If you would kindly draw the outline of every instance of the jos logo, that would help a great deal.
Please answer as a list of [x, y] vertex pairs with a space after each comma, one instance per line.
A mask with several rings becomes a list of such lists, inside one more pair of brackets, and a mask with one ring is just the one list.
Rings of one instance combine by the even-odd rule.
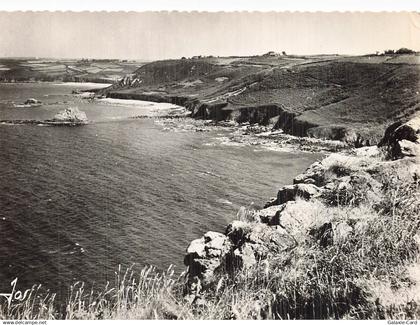
[[22, 291], [16, 291], [16, 286], [18, 279], [19, 278], [15, 278], [12, 282], [11, 280], [11, 293], [0, 293], [0, 297], [5, 297], [8, 302], [8, 306], [9, 308], [12, 302], [13, 301], [24, 301], [31, 290], [29, 289], [22, 293]]

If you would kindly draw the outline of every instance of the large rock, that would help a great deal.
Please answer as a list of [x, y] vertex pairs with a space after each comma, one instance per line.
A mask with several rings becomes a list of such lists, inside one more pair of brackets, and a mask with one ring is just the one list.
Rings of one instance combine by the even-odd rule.
[[187, 249], [187, 253], [184, 259], [184, 263], [188, 268], [188, 274], [190, 283], [195, 283], [199, 280], [201, 286], [205, 287], [215, 281], [216, 273], [224, 271], [226, 257], [233, 246], [228, 237], [221, 233], [209, 231], [202, 237], [191, 242]]
[[[402, 158], [406, 156], [420, 151], [419, 147], [420, 143], [420, 115], [416, 116], [416, 117], [405, 123], [397, 122], [391, 125], [387, 128], [383, 137], [378, 145], [380, 147], [385, 147], [387, 151], [389, 159], [397, 159]], [[410, 147], [408, 151], [407, 153], [407, 147]], [[413, 144], [408, 144], [410, 142]]]
[[234, 221], [226, 228], [226, 234], [230, 239], [235, 247], [232, 254], [230, 256], [230, 263], [228, 263], [233, 269], [233, 271], [238, 268], [249, 267], [262, 260], [275, 256], [279, 259], [283, 253], [287, 252], [294, 248], [297, 244], [294, 238], [288, 234], [282, 227], [276, 226], [270, 226], [260, 223], [251, 224], [238, 221]]
[[311, 201], [299, 200], [297, 201], [290, 201], [282, 205], [282, 209], [278, 213], [274, 221], [277, 224], [281, 227], [299, 243], [304, 242], [306, 238], [307, 233], [315, 223], [323, 223], [328, 220], [318, 219], [325, 215], [321, 213], [317, 213], [317, 211], [324, 208], [321, 202], [317, 201]]
[[312, 198], [320, 195], [322, 190], [318, 187], [316, 185], [299, 183], [300, 184], [288, 185], [283, 187], [278, 191], [277, 198], [277, 204], [282, 204], [292, 200], [294, 200], [298, 197], [308, 200]]
[[88, 121], [87, 117], [85, 112], [81, 111], [76, 107], [70, 107], [61, 111], [55, 115], [52, 121], [59, 122], [80, 123], [80, 124], [87, 123]]
[[[272, 205], [270, 206], [255, 212], [255, 216], [259, 222], [264, 223], [270, 225], [278, 225], [278, 217], [279, 213], [283, 210], [283, 205]], [[276, 201], [277, 203], [277, 198]]]
[[324, 185], [324, 181], [325, 169], [321, 162], [316, 162], [309, 166], [308, 168], [304, 173], [300, 174], [294, 178], [293, 183], [295, 184], [299, 184], [303, 183], [308, 184], [313, 184], [317, 186], [321, 186]]
[[398, 142], [399, 146], [399, 147], [401, 155], [405, 157], [413, 157], [419, 158], [420, 156], [420, 144], [417, 140], [417, 142], [413, 142], [406, 140], [402, 140]]
[[34, 98], [28, 98], [24, 103], [25, 105], [38, 106], [42, 104], [43, 103], [39, 100]]

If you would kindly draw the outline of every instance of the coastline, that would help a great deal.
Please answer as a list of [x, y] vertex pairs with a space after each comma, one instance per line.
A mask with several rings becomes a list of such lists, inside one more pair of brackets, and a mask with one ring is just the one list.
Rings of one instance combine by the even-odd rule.
[[[162, 109], [170, 114], [161, 114], [137, 116], [131, 118], [141, 118], [154, 117], [161, 120], [160, 124], [169, 129], [186, 128], [190, 130], [193, 129], [197, 132], [205, 132], [207, 127], [221, 127], [229, 130], [231, 134], [229, 137], [231, 142], [246, 145], [264, 145], [268, 150], [281, 151], [284, 146], [286, 151], [295, 150], [319, 152], [334, 152], [348, 150], [356, 145], [345, 141], [325, 138], [311, 137], [306, 136], [299, 132], [295, 134], [286, 126], [285, 131], [280, 128], [279, 117], [274, 113], [274, 118], [270, 119], [266, 116], [261, 119], [267, 120], [267, 123], [261, 124], [261, 120], [251, 122], [247, 120], [239, 122], [236, 120], [219, 119], [211, 116], [198, 116], [194, 113], [194, 109], [189, 102], [192, 98], [158, 96], [150, 94], [144, 94], [121, 96], [114, 96], [111, 92], [108, 97], [104, 98], [100, 97], [95, 99], [96, 101], [119, 105], [136, 105], [143, 106], [143, 103], [152, 105], [158, 103], [165, 106]], [[180, 123], [179, 119], [187, 119], [186, 123]], [[198, 102], [196, 105], [202, 105]]]
[[273, 0], [254, 1], [252, 9], [236, 0], [220, 9], [214, 1], [204, 1], [196, 8], [185, 2], [178, 10], [171, 1], [148, 2], [149, 10], [132, 9], [121, 1], [113, 3], [114, 10], [94, 9], [88, 1], [68, 1], [67, 8], [14, 8], [16, 1], [0, 14], [3, 31], [0, 42], [0, 122], [0, 325], [51, 325], [48, 321], [120, 321], [132, 320], [225, 321], [314, 321], [379, 320], [394, 324], [416, 325], [420, 317], [420, 8], [396, 12], [388, 2], [381, 8], [349, 6], [340, 10], [307, 2], [305, 11], [293, 11], [292, 1], [281, 8], [269, 8]]
[[[274, 122], [274, 127], [294, 136], [305, 136], [322, 139], [340, 140], [356, 147], [375, 145], [379, 142], [388, 124], [400, 120], [406, 122], [415, 114], [416, 108], [412, 104], [418, 101], [418, 53], [408, 55], [395, 55], [391, 61], [387, 56], [370, 55], [364, 56], [336, 56], [327, 58], [320, 56], [303, 57], [279, 56], [274, 59], [269, 56], [238, 57], [234, 59], [221, 57], [216, 58], [210, 57], [156, 61], [144, 65], [112, 86], [97, 92], [99, 96], [124, 99], [133, 99], [171, 103], [185, 107], [191, 111], [191, 117], [198, 119], [211, 119], [218, 122], [228, 120], [240, 123], [246, 122], [267, 125]], [[399, 59], [398, 63], [392, 63], [394, 59]], [[389, 89], [391, 83], [396, 87]]]
[[[93, 100], [99, 104], [135, 107], [147, 109], [147, 112], [127, 118], [127, 120], [134, 119], [152, 118], [166, 129], [183, 129], [198, 132], [206, 132], [207, 128], [219, 127], [229, 131], [229, 135], [225, 142], [221, 140], [221, 144], [234, 143], [242, 145], [260, 146], [263, 150], [284, 151], [290, 151], [295, 150], [313, 152], [335, 152], [348, 149], [353, 146], [339, 140], [330, 140], [289, 134], [278, 128], [276, 120], [272, 120], [266, 125], [244, 121], [210, 119], [194, 116], [187, 102], [188, 98], [156, 97], [148, 95], [114, 97], [104, 97], [97, 95], [107, 88], [90, 89], [97, 84], [66, 82], [61, 83], [51, 82], [35, 82], [39, 84], [45, 84], [88, 87], [89, 89], [80, 89], [80, 94], [73, 94], [77, 97], [85, 93], [96, 95], [92, 98], [85, 98], [89, 100]], [[46, 120], [0, 120], [1, 125], [34, 125], [57, 126], [77, 126], [86, 124], [68, 123], [59, 123]], [[113, 120], [108, 123], [117, 121]]]

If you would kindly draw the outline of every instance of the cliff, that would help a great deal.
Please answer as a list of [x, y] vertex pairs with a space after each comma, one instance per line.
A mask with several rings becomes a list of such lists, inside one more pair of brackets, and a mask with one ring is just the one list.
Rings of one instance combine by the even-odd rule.
[[345, 141], [357, 146], [377, 144], [387, 125], [393, 121], [407, 121], [420, 109], [419, 102], [420, 96], [418, 91], [420, 67], [419, 54], [404, 55], [347, 57], [343, 56], [303, 56], [206, 58], [159, 61], [146, 64], [127, 77], [100, 93], [109, 97], [169, 102], [187, 107], [195, 118], [257, 123], [265, 125], [271, 124], [293, 135], [306, 136]]
[[193, 241], [186, 250], [185, 263], [188, 267], [187, 297], [193, 304], [206, 302], [219, 292], [234, 286], [238, 295], [243, 294], [239, 304], [247, 304], [248, 298], [258, 304], [258, 318], [302, 318], [306, 319], [333, 318], [397, 318], [399, 313], [405, 317], [414, 318], [420, 315], [418, 294], [420, 282], [418, 271], [420, 220], [420, 115], [406, 123], [397, 123], [388, 128], [379, 146], [357, 148], [350, 154], [332, 154], [323, 160], [312, 165], [302, 174], [295, 177], [293, 184], [279, 189], [277, 196], [268, 202], [264, 209], [257, 211], [241, 208], [237, 219], [226, 227], [225, 233], [208, 232], [201, 238]]

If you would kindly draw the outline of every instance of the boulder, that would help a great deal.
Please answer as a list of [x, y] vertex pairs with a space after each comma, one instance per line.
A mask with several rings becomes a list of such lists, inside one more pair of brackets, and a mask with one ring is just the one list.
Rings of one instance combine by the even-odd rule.
[[255, 212], [255, 215], [258, 221], [269, 225], [278, 225], [278, 216], [281, 211], [282, 211], [283, 207], [282, 205], [273, 205]]
[[322, 190], [318, 187], [316, 185], [299, 183], [300, 184], [289, 185], [285, 186], [278, 191], [277, 198], [277, 203], [282, 204], [292, 200], [294, 200], [298, 197], [308, 200], [321, 194]]
[[[405, 123], [397, 122], [389, 126], [386, 130], [384, 136], [379, 143], [377, 147], [383, 147], [387, 150], [388, 158], [393, 159], [405, 158], [407, 152], [406, 147], [411, 146], [407, 153], [410, 155], [414, 153], [420, 151], [414, 147], [418, 147], [420, 143], [420, 115], [416, 116], [416, 117]], [[408, 145], [408, 142], [415, 144], [415, 145]]]
[[29, 105], [39, 105], [43, 103], [41, 101], [34, 98], [28, 98], [24, 103], [24, 104]]
[[407, 157], [415, 157], [420, 158], [420, 143], [413, 142], [406, 140], [402, 140], [400, 141], [399, 142], [399, 146], [401, 153], [402, 156]]
[[323, 223], [328, 220], [317, 220], [324, 214], [316, 213], [319, 209], [323, 209], [322, 203], [318, 201], [309, 201], [299, 200], [297, 201], [290, 201], [282, 205], [282, 210], [277, 214], [276, 219], [277, 224], [282, 228], [299, 243], [305, 241], [307, 233], [314, 223]]
[[56, 114], [52, 120], [52, 121], [57, 122], [80, 123], [86, 123], [88, 120], [85, 112], [81, 111], [76, 107], [70, 107], [63, 110]]
[[248, 267], [254, 265], [259, 261], [266, 259], [273, 256], [280, 257], [281, 253], [287, 252], [296, 247], [296, 242], [294, 238], [288, 234], [282, 227], [276, 226], [270, 226], [261, 223], [249, 224], [238, 221], [234, 221], [226, 228], [226, 234], [235, 246], [235, 248], [230, 256], [229, 265], [233, 267], [233, 271], [238, 268]]
[[190, 283], [195, 283], [199, 280], [202, 287], [207, 286], [215, 281], [216, 273], [223, 270], [225, 266], [225, 260], [232, 247], [232, 244], [228, 238], [228, 237], [221, 233], [209, 231], [202, 237], [191, 242], [187, 249], [187, 253], [184, 259], [184, 263], [188, 268], [188, 277]]
[[303, 183], [308, 184], [313, 184], [317, 186], [321, 186], [324, 185], [324, 175], [326, 170], [324, 166], [323, 166], [321, 162], [316, 162], [309, 166], [308, 168], [304, 173], [300, 174], [294, 178], [293, 183], [294, 184], [299, 184]]

